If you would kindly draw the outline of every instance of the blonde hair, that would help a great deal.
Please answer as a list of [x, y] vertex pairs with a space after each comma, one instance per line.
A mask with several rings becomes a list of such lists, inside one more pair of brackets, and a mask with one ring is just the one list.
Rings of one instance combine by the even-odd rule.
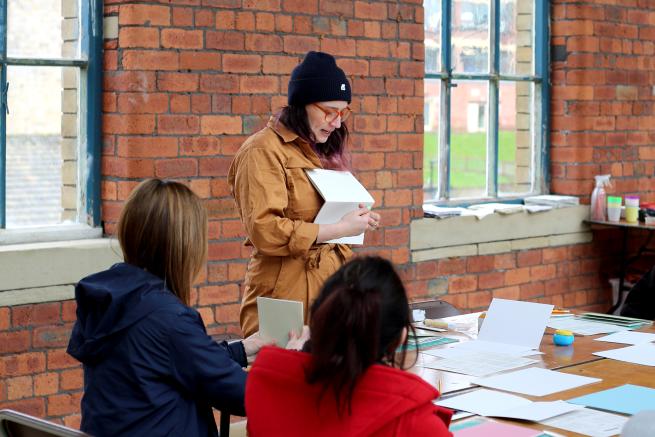
[[117, 234], [123, 254], [125, 262], [141, 268], [163, 279], [168, 289], [184, 303], [189, 304], [192, 284], [205, 263], [207, 255], [207, 213], [199, 198], [187, 187], [181, 183], [156, 179], [149, 179], [142, 182], [133, 190], [123, 208], [117, 227]]

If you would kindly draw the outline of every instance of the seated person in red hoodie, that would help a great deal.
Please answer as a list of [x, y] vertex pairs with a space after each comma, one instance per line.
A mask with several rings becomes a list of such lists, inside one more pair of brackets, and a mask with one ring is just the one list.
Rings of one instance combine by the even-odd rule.
[[403, 370], [408, 342], [408, 331], [413, 331], [407, 297], [403, 284], [390, 262], [378, 257], [359, 257], [345, 265], [327, 280], [311, 309], [310, 327], [311, 339], [300, 352], [271, 347], [262, 348], [251, 370], [246, 386], [246, 407], [249, 436], [400, 436], [451, 436], [447, 429], [452, 413], [431, 403], [440, 395], [438, 391], [419, 377]]

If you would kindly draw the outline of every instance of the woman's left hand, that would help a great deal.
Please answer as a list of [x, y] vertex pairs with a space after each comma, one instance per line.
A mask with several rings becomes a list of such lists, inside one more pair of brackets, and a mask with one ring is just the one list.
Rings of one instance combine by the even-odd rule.
[[243, 340], [243, 345], [247, 356], [251, 356], [257, 354], [261, 348], [261, 347], [275, 344], [275, 342], [268, 340], [266, 340], [260, 336], [259, 331], [258, 331]]
[[310, 337], [310, 331], [308, 326], [304, 325], [301, 333], [299, 337], [293, 330], [289, 334], [289, 341], [286, 346], [286, 349], [298, 350], [302, 350], [305, 343]]

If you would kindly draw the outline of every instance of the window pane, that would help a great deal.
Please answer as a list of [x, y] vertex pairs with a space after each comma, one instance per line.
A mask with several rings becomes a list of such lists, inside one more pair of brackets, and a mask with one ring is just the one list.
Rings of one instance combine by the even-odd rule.
[[534, 141], [532, 116], [533, 112], [533, 84], [529, 82], [501, 82], [499, 93], [499, 150], [498, 187], [499, 195], [523, 194], [531, 191]]
[[424, 84], [424, 151], [423, 170], [424, 192], [426, 200], [434, 199], [438, 197], [439, 155], [439, 139], [441, 100], [441, 80], [435, 79], [425, 79]]
[[533, 39], [534, 19], [533, 14], [534, 0], [501, 0], [500, 19], [500, 32], [501, 36], [500, 53], [500, 70], [501, 74], [512, 74], [533, 75], [533, 60], [534, 54]]
[[8, 99], [9, 113], [7, 117], [7, 197], [6, 206], [7, 228], [16, 227], [57, 224], [66, 221], [75, 221], [77, 216], [77, 183], [78, 93], [78, 69], [69, 67], [35, 67], [9, 66], [8, 70], [9, 94]]
[[74, 58], [79, 57], [79, 0], [8, 0], [8, 11], [7, 52], [9, 57]]
[[426, 73], [439, 73], [441, 69], [441, 49], [442, 15], [441, 6], [442, 0], [425, 0], [424, 4], [425, 12], [425, 69]]
[[464, 73], [485, 73], [489, 71], [489, 5], [488, 0], [454, 0], [452, 4], [452, 27], [451, 31], [452, 65], [455, 72]]
[[450, 127], [451, 131], [450, 146], [450, 198], [460, 198], [484, 197], [486, 193], [486, 155], [488, 107], [488, 84], [483, 81], [454, 81], [455, 86], [451, 91], [451, 104]]

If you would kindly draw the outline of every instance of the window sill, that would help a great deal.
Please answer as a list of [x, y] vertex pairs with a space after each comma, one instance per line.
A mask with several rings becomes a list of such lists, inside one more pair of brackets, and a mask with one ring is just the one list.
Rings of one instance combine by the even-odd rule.
[[102, 228], [99, 227], [95, 228], [82, 224], [64, 224], [60, 225], [31, 227], [11, 229], [0, 229], [0, 248], [5, 245], [14, 245], [30, 243], [90, 239], [102, 237]]
[[580, 205], [531, 214], [525, 212], [507, 215], [495, 213], [480, 220], [473, 216], [455, 217], [441, 219], [427, 218], [416, 220], [411, 223], [411, 231], [410, 246], [413, 262], [417, 262], [443, 258], [463, 256], [486, 255], [530, 249], [584, 243], [592, 240], [591, 228], [583, 221], [588, 219], [589, 209], [588, 205]]
[[54, 301], [74, 299], [74, 284], [87, 275], [107, 268], [113, 264], [122, 261], [121, 251], [117, 241], [111, 237], [79, 240], [35, 243], [0, 246], [0, 275], [3, 279], [0, 283], [0, 307]]

